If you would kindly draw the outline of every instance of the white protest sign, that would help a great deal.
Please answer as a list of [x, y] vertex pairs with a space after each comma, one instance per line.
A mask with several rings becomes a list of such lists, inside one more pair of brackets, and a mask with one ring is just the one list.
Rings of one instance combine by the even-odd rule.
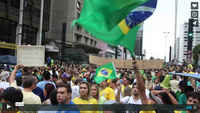
[[17, 64], [22, 64], [27, 67], [38, 66], [44, 66], [45, 59], [44, 61], [45, 55], [45, 47], [43, 46], [27, 46], [23, 45], [21, 46], [17, 46]]

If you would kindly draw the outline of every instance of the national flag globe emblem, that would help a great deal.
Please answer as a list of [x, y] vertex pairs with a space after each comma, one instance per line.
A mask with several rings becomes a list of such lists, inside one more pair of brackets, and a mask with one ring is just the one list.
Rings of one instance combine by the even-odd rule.
[[104, 70], [101, 70], [101, 74], [107, 77], [109, 74], [109, 73], [106, 69], [102, 69]]
[[112, 74], [112, 70], [111, 69], [103, 68], [101, 69], [100, 69], [97, 75], [98, 76], [106, 77], [106, 78], [110, 76]]

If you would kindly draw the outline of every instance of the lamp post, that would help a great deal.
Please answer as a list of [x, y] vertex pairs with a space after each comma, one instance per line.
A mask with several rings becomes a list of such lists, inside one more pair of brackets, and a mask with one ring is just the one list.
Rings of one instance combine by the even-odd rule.
[[20, 0], [20, 4], [19, 17], [19, 22], [17, 26], [16, 33], [16, 43], [17, 45], [21, 45], [22, 38], [22, 34], [23, 20], [23, 16], [24, 4], [24, 0]]
[[41, 45], [42, 43], [42, 36], [43, 22], [43, 14], [44, 10], [43, 12], [44, 8], [44, 0], [41, 0], [40, 14], [40, 23], [39, 30], [37, 36], [37, 43], [36, 41], [37, 45]]
[[175, 0], [175, 31], [174, 35], [175, 33], [174, 38], [174, 59], [176, 63], [176, 43], [177, 29], [177, 19], [178, 5], [178, 0]]
[[167, 49], [166, 51], [167, 47], [167, 41], [168, 35], [171, 33], [169, 32], [164, 32], [162, 33], [166, 36], [164, 36], [165, 40], [165, 46], [164, 55], [164, 59], [165, 63], [167, 58], [166, 59], [167, 54], [166, 53]]

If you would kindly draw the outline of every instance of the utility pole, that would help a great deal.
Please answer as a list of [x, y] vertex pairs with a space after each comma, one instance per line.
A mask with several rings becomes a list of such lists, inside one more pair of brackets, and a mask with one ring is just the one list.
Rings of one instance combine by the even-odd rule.
[[177, 30], [177, 18], [178, 4], [178, 0], [175, 0], [175, 33], [174, 37], [175, 35], [174, 40], [174, 59], [176, 63], [176, 44]]
[[40, 26], [39, 31], [37, 37], [37, 45], [41, 45], [42, 37], [43, 21], [43, 16], [44, 4], [44, 0], [41, 0], [41, 8], [40, 12], [41, 10], [40, 15]]
[[16, 43], [17, 45], [21, 45], [22, 35], [23, 19], [23, 14], [24, 4], [24, 0], [20, 0], [20, 4], [19, 15], [19, 21], [16, 31]]

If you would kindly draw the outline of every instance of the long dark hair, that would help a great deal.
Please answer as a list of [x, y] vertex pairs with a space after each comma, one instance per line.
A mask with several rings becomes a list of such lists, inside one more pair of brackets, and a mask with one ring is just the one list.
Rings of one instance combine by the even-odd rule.
[[55, 88], [53, 84], [49, 83], [48, 82], [45, 86], [45, 89], [47, 94], [45, 98], [46, 99], [44, 100], [49, 99], [50, 94]]
[[91, 84], [90, 88], [94, 87], [93, 86], [97, 88], [97, 96], [96, 94], [94, 98], [98, 100], [99, 98], [99, 88], [98, 84]]

